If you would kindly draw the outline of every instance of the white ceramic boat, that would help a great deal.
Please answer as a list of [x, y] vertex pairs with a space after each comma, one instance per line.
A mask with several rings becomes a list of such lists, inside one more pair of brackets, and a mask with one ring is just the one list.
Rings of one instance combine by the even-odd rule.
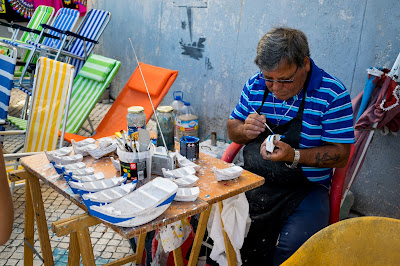
[[91, 182], [99, 180], [103, 180], [105, 178], [103, 173], [101, 172], [98, 173], [89, 175], [84, 175], [80, 176], [74, 175], [70, 176], [74, 181], [83, 182]]
[[[91, 138], [87, 138], [81, 141], [76, 142], [74, 141], [75, 146], [77, 147], [81, 147], [86, 146], [90, 144], [95, 144], [95, 139]], [[72, 140], [71, 141], [72, 143]]]
[[90, 150], [94, 150], [98, 148], [96, 144], [90, 144], [82, 146], [78, 146], [74, 140], [71, 140], [71, 143], [74, 150], [75, 154], [81, 154], [83, 156], [87, 156], [89, 155], [88, 151]]
[[126, 195], [131, 192], [136, 188], [137, 182], [133, 182], [131, 183], [125, 184], [111, 188], [102, 190], [97, 192], [84, 194], [82, 196], [83, 200], [89, 200], [93, 202], [100, 203], [110, 203], [115, 201]]
[[189, 160], [185, 157], [181, 155], [181, 154], [177, 152], [176, 154], [177, 158], [178, 166], [181, 168], [188, 166], [193, 167], [197, 172], [200, 168], [200, 166]]
[[180, 178], [189, 175], [195, 175], [196, 171], [193, 167], [188, 166], [186, 167], [179, 168], [172, 170], [167, 170], [163, 168], [162, 171], [165, 178]]
[[126, 177], [113, 177], [115, 178], [104, 179], [95, 181], [87, 182], [75, 182], [70, 180], [69, 182], [68, 182], [71, 188], [78, 190], [82, 193], [95, 192], [102, 190], [120, 185], [126, 181]]
[[117, 172], [121, 170], [121, 168], [120, 161], [117, 159], [112, 158], [114, 157], [110, 157], [113, 165]]
[[86, 167], [86, 164], [82, 162], [74, 163], [75, 164], [60, 165], [56, 164], [53, 160], [51, 163], [52, 163], [55, 169], [58, 174], [64, 174], [65, 171], [70, 170], [74, 170], [81, 169]]
[[193, 175], [188, 175], [183, 177], [174, 179], [173, 180], [178, 186], [180, 188], [192, 187], [196, 185], [199, 179], [197, 176]]
[[102, 149], [107, 147], [113, 144], [113, 139], [110, 137], [104, 137], [102, 138], [101, 138], [97, 140], [99, 144], [99, 147], [102, 148]]
[[239, 177], [243, 171], [243, 168], [239, 166], [233, 166], [228, 168], [222, 169], [218, 169], [214, 167], [213, 170], [214, 174], [215, 174], [218, 181], [231, 180]]
[[47, 158], [50, 162], [55, 160], [52, 158], [55, 156], [59, 156], [59, 157], [63, 156], [67, 156], [71, 154], [72, 150], [72, 148], [70, 147], [63, 147], [63, 148], [52, 151], [45, 151], [45, 154]]
[[[164, 202], [169, 199], [173, 200], [177, 191], [178, 187], [175, 183], [170, 180], [161, 177], [157, 177], [143, 186], [116, 201], [112, 203], [100, 206], [91, 206], [90, 209], [106, 216], [98, 218], [103, 219], [105, 217], [109, 217], [108, 221], [113, 223], [122, 219], [126, 222], [127, 220], [141, 217], [140, 221], [146, 220], [148, 218], [152, 217], [157, 214], [153, 219], [163, 212], [159, 213], [163, 208], [155, 210], [157, 207], [161, 207]], [[115, 217], [117, 220], [113, 220]], [[148, 220], [144, 222], [151, 221]]]
[[74, 176], [80, 176], [93, 175], [95, 171], [94, 170], [92, 167], [88, 167], [88, 168], [75, 169], [71, 169], [69, 170], [65, 169], [65, 172], [70, 173]]
[[53, 155], [53, 161], [58, 165], [64, 165], [71, 164], [75, 163], [82, 162], [83, 158], [84, 157], [80, 154], [75, 154], [77, 155], [63, 156], [59, 156]]
[[104, 148], [100, 148], [92, 150], [88, 150], [88, 152], [93, 158], [98, 159], [99, 159], [104, 156], [111, 153], [112, 152], [116, 151], [117, 147], [117, 144], [114, 143]]
[[186, 201], [184, 202], [194, 201], [196, 200], [200, 192], [200, 191], [199, 187], [192, 187], [188, 188], [178, 188], [177, 193], [174, 199], [174, 201]]

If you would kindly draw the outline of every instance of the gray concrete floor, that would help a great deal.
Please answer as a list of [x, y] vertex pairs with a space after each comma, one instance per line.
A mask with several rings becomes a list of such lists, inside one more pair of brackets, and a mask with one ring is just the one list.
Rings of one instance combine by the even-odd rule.
[[[69, 236], [59, 237], [52, 233], [51, 228], [52, 222], [75, 215], [84, 213], [81, 209], [48, 186], [42, 185], [42, 192], [47, 221], [55, 265], [67, 265], [68, 253]], [[24, 206], [25, 186], [15, 189], [13, 196], [14, 208], [14, 228], [11, 236], [8, 242], [4, 245], [0, 247], [0, 265], [23, 265], [24, 233]], [[126, 256], [132, 253], [128, 240], [124, 239], [112, 230], [101, 224], [90, 228], [90, 232], [96, 264], [101, 265]], [[9, 109], [9, 114], [15, 116], [19, 116], [25, 99], [25, 94], [17, 89], [13, 89], [11, 95], [11, 101]], [[110, 107], [112, 103], [97, 103], [90, 116], [95, 128], [100, 122]], [[4, 140], [4, 150], [11, 151], [25, 142], [23, 136], [6, 136]], [[38, 256], [34, 254], [34, 265], [44, 265]], [[38, 236], [36, 235], [34, 245], [40, 254], [40, 250]], [[90, 134], [82, 129], [78, 134], [87, 136]], [[154, 128], [154, 122], [150, 121], [147, 128]], [[16, 129], [15, 127], [7, 126], [7, 129]], [[86, 121], [83, 127], [89, 127]]]

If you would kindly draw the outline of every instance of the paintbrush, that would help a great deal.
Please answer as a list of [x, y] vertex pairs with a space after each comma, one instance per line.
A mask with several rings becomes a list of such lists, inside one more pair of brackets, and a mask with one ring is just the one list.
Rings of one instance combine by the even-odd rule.
[[[274, 134], [274, 133], [271, 128], [266, 124], [268, 123], [264, 123], [264, 124], [271, 133]], [[253, 108], [250, 104], [250, 106], [253, 110], [255, 113], [259, 114], [254, 108], [254, 106]]]
[[132, 148], [130, 147], [129, 146], [126, 141], [126, 135], [123, 129], [122, 131], [121, 129], [120, 133], [122, 137], [122, 139], [125, 149], [129, 152], [133, 152]]

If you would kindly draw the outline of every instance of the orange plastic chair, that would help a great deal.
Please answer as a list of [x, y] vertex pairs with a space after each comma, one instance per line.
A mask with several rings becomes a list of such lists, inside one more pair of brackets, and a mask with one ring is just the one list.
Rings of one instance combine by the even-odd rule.
[[[96, 129], [91, 138], [97, 139], [114, 135], [118, 131], [127, 129], [127, 121], [126, 119], [128, 107], [137, 105], [144, 107], [144, 111], [146, 115], [146, 124], [154, 113], [138, 66], [132, 75], [105, 116]], [[140, 63], [141, 68], [155, 109], [160, 103], [169, 90], [178, 75], [178, 71], [163, 68], [143, 63]], [[88, 138], [86, 137], [69, 133], [65, 133], [64, 139], [70, 143], [73, 138], [76, 142]]]
[[[331, 224], [335, 223], [339, 221], [340, 210], [341, 204], [344, 199], [342, 198], [343, 192], [343, 186], [346, 172], [350, 164], [354, 151], [354, 144], [352, 144], [349, 159], [346, 166], [343, 168], [339, 168], [335, 169], [334, 174], [332, 178], [332, 182], [330, 192], [330, 219], [329, 223]], [[238, 153], [243, 146], [239, 144], [232, 142], [225, 151], [221, 158], [221, 160], [231, 163]], [[350, 189], [347, 186], [346, 190]]]

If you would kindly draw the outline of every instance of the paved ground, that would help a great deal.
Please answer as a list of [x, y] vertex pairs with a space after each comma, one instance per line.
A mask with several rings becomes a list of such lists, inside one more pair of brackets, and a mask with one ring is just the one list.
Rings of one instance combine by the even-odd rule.
[[[70, 217], [73, 215], [84, 213], [81, 209], [46, 185], [42, 185], [42, 191], [50, 237], [54, 260], [56, 265], [67, 265], [68, 253], [69, 236], [63, 237], [58, 237], [51, 232], [51, 223], [59, 219]], [[101, 265], [128, 255], [132, 253], [128, 240], [124, 239], [113, 231], [101, 224], [90, 228], [90, 234], [96, 261], [96, 265]], [[21, 187], [16, 189], [13, 195], [15, 216], [14, 224], [14, 228], [10, 239], [6, 245], [0, 246], [0, 265], [23, 265], [24, 229], [24, 203], [25, 187]], [[20, 90], [12, 90], [9, 114], [18, 116], [21, 111], [25, 96]], [[98, 103], [95, 107], [90, 116], [95, 128], [97, 126], [111, 105], [111, 103]], [[4, 150], [11, 151], [23, 143], [23, 137], [6, 137], [4, 140]], [[37, 255], [34, 255], [34, 265], [41, 265], [43, 264]], [[40, 254], [39, 240], [36, 234], [35, 242], [35, 246]], [[79, 135], [89, 135], [82, 129]], [[152, 127], [154, 123], [150, 121], [147, 128]], [[88, 126], [87, 121], [83, 127]]]

